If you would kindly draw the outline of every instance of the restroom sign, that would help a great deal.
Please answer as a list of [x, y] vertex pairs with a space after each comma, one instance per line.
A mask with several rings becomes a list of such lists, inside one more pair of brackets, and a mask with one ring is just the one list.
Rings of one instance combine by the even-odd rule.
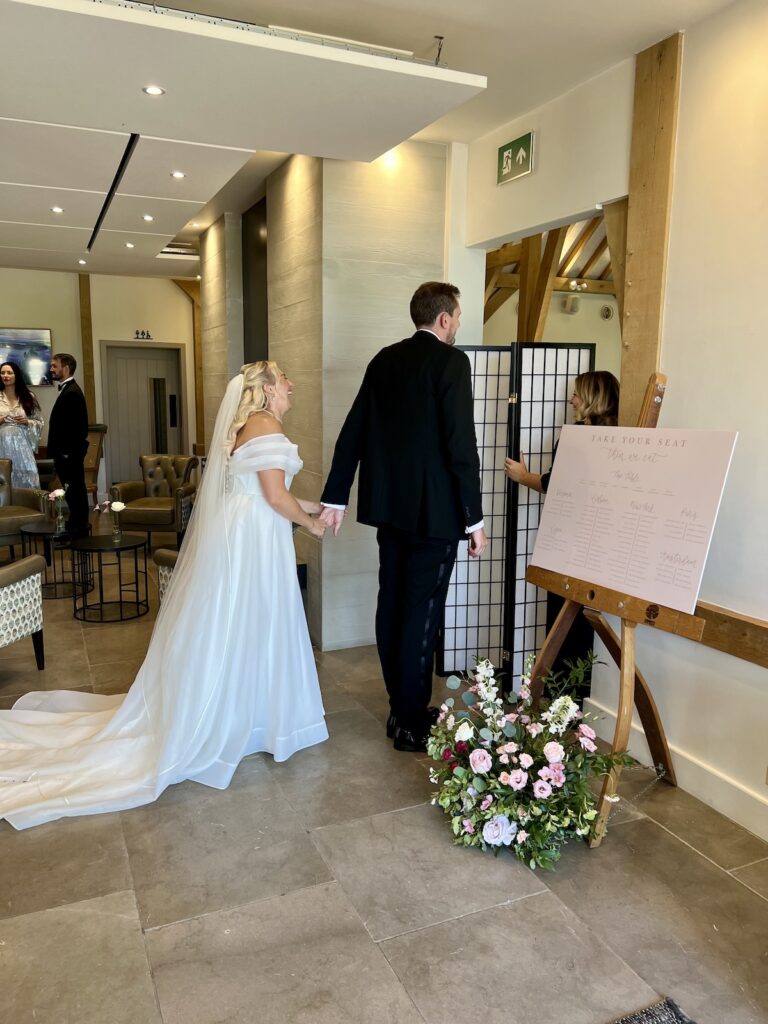
[[498, 148], [497, 167], [497, 184], [501, 184], [528, 174], [533, 170], [534, 131], [531, 131]]

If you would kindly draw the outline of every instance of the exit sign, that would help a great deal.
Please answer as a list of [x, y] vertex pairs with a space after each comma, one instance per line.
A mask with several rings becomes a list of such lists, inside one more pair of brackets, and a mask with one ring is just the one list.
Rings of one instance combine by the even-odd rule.
[[534, 131], [531, 131], [498, 148], [497, 169], [497, 184], [501, 184], [528, 174], [533, 170]]

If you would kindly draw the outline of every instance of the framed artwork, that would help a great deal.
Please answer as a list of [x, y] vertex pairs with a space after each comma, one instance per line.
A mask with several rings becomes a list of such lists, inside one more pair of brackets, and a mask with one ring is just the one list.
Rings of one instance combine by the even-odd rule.
[[26, 383], [33, 386], [50, 385], [54, 383], [50, 375], [50, 369], [52, 354], [52, 333], [50, 329], [30, 328], [0, 328], [0, 362], [14, 362], [20, 367]]

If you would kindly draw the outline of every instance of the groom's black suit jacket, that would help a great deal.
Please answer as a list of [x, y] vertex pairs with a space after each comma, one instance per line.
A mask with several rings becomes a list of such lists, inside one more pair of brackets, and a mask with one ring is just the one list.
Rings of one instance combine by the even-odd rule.
[[49, 425], [47, 448], [49, 457], [56, 459], [62, 456], [79, 460], [84, 458], [88, 445], [88, 415], [86, 401], [83, 393], [76, 381], [71, 381], [62, 388], [51, 411]]
[[429, 538], [457, 540], [466, 536], [466, 528], [482, 521], [479, 463], [473, 417], [470, 363], [466, 354], [444, 343], [428, 331], [417, 331], [413, 337], [381, 350], [369, 364], [360, 389], [337, 440], [332, 464], [321, 501], [346, 506], [359, 463], [358, 522], [377, 527], [387, 526]]

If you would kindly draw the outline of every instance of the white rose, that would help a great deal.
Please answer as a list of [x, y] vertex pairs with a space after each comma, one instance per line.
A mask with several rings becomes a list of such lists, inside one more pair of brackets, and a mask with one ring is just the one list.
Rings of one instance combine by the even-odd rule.
[[119, 513], [125, 509], [125, 503], [118, 501], [113, 501], [110, 507], [111, 511]]
[[462, 720], [455, 732], [455, 741], [468, 741], [473, 735], [474, 729], [470, 722], [466, 720]]
[[50, 497], [57, 498], [64, 497], [65, 493], [64, 489], [59, 488], [54, 490], [50, 493]]

